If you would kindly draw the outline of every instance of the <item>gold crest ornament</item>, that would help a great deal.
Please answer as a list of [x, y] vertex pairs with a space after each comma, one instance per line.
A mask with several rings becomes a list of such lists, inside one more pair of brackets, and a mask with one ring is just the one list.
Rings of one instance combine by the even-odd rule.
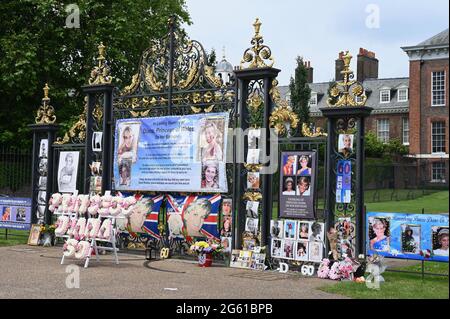
[[35, 123], [44, 125], [47, 124], [51, 124], [55, 123], [56, 119], [54, 108], [49, 104], [50, 100], [48, 93], [49, 91], [49, 87], [47, 83], [46, 83], [43, 89], [44, 91], [44, 97], [42, 100], [42, 105], [38, 108], [37, 115], [35, 119]]
[[106, 62], [105, 53], [105, 49], [107, 48], [103, 45], [102, 41], [98, 47], [98, 50], [99, 56], [97, 57], [98, 65], [92, 69], [90, 76], [89, 83], [91, 85], [107, 84], [111, 84], [112, 80], [112, 76], [110, 76], [110, 69]]
[[355, 80], [353, 80], [354, 76], [354, 72], [350, 68], [350, 64], [352, 57], [348, 50], [345, 53], [341, 52], [340, 54], [340, 58], [343, 62], [344, 65], [341, 73], [343, 76], [343, 81], [340, 81], [333, 84], [329, 91], [329, 97], [327, 101], [328, 106], [333, 107], [365, 106], [367, 100], [367, 96], [365, 95], [365, 91], [361, 83]]
[[251, 41], [252, 47], [247, 49], [244, 53], [243, 57], [240, 64], [241, 69], [261, 68], [266, 67], [272, 67], [274, 64], [274, 59], [272, 55], [271, 49], [266, 45], [265, 46], [263, 38], [260, 34], [260, 29], [262, 24], [257, 17], [253, 25], [255, 30], [255, 34]]

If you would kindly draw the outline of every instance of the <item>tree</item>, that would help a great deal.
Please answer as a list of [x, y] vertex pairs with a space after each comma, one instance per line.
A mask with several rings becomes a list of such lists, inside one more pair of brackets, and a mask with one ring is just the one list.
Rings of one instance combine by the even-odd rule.
[[210, 53], [206, 55], [208, 56], [207, 60], [208, 65], [215, 67], [217, 64], [217, 58], [216, 53], [214, 48], [212, 48]]
[[291, 77], [289, 87], [291, 95], [291, 103], [293, 110], [299, 117], [301, 128], [301, 123], [309, 123], [310, 118], [309, 113], [309, 103], [311, 95], [311, 90], [308, 84], [308, 77], [307, 70], [304, 64], [302, 57], [299, 56], [296, 58], [297, 66], [295, 70], [295, 78]]
[[[116, 84], [122, 87], [130, 82], [132, 75], [136, 72], [141, 53], [148, 47], [150, 40], [163, 37], [167, 32], [167, 20], [172, 14], [181, 22], [191, 23], [185, 5], [185, 0], [76, 0], [79, 11], [80, 28], [71, 28], [66, 26], [66, 21], [75, 22], [76, 11], [67, 6], [74, 1], [42, 0], [28, 0], [26, 1], [0, 1], [0, 143], [26, 146], [30, 146], [27, 125], [34, 122], [35, 113], [43, 95], [42, 89], [47, 81], [50, 87], [51, 104], [55, 107], [58, 123], [68, 126], [83, 110], [83, 95], [80, 87], [86, 84], [98, 53], [97, 47], [102, 40], [107, 49], [107, 56]], [[69, 96], [70, 91], [74, 92], [74, 97]]]

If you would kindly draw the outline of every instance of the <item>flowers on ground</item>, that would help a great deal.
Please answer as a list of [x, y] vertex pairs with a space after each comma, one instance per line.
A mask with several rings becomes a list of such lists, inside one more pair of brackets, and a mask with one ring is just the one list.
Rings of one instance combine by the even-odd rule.
[[190, 248], [191, 253], [197, 254], [197, 255], [209, 253], [215, 255], [219, 254], [222, 250], [222, 248], [220, 244], [213, 243], [209, 243], [204, 241], [198, 241], [200, 242], [195, 242]]

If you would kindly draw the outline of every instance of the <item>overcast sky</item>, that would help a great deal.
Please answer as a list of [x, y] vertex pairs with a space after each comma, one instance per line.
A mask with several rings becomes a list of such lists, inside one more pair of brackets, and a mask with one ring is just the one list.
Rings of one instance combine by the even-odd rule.
[[[287, 85], [295, 70], [295, 58], [298, 54], [310, 61], [314, 69], [314, 82], [325, 82], [334, 78], [334, 61], [341, 50], [350, 50], [355, 59], [360, 47], [374, 51], [379, 61], [379, 78], [402, 77], [409, 75], [407, 55], [399, 47], [415, 45], [448, 28], [449, 20], [449, 0], [343, 0], [339, 1], [321, 0], [308, 1], [290, 0], [269, 1], [265, 0], [187, 0], [187, 7], [192, 19], [193, 24], [185, 27], [190, 37], [201, 42], [208, 51], [215, 47], [219, 61], [222, 57], [222, 49], [225, 45], [226, 59], [234, 65], [239, 65], [244, 50], [250, 46], [250, 41], [254, 33], [252, 24], [257, 16], [262, 21], [261, 32], [265, 42], [272, 50], [275, 61], [274, 67], [282, 70], [279, 76], [280, 85]], [[379, 19], [376, 18], [379, 10]]]

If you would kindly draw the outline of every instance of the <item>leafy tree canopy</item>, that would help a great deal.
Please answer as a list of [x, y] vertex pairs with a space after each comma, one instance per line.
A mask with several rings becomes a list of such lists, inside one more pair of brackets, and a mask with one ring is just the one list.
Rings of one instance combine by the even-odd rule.
[[0, 143], [21, 146], [31, 145], [27, 125], [33, 123], [37, 108], [41, 103], [43, 87], [47, 81], [51, 89], [50, 93], [51, 103], [55, 108], [58, 123], [67, 126], [76, 119], [74, 115], [81, 114], [83, 97], [81, 86], [87, 84], [90, 72], [96, 62], [99, 42], [103, 42], [107, 49], [107, 56], [116, 85], [125, 86], [136, 71], [141, 54], [148, 46], [150, 40], [166, 35], [168, 18], [172, 15], [176, 16], [179, 22], [191, 23], [184, 0], [79, 0], [75, 2], [79, 9], [79, 28], [68, 28], [65, 21], [76, 22], [72, 15], [74, 10], [65, 11], [73, 1], [44, 0], [1, 0], [0, 7]]

